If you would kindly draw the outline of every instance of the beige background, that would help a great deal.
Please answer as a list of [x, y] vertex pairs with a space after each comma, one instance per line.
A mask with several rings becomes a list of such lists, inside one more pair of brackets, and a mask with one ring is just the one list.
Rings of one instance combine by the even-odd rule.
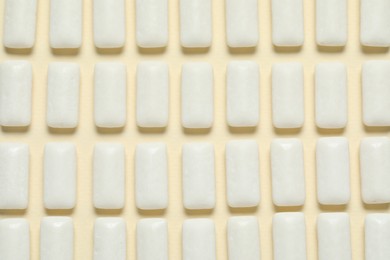
[[[278, 137], [296, 137], [304, 141], [306, 186], [307, 201], [304, 207], [288, 209], [294, 211], [303, 211], [306, 215], [308, 259], [316, 259], [317, 255], [315, 224], [318, 213], [332, 211], [344, 211], [349, 213], [351, 218], [351, 234], [354, 259], [363, 259], [364, 248], [363, 231], [364, 216], [368, 213], [389, 211], [388, 206], [368, 206], [363, 204], [360, 197], [358, 154], [359, 141], [363, 136], [388, 135], [388, 128], [367, 128], [362, 125], [361, 114], [361, 95], [360, 76], [362, 62], [371, 59], [387, 59], [389, 49], [375, 48], [362, 48], [359, 42], [359, 0], [349, 0], [349, 35], [347, 47], [332, 49], [318, 48], [315, 43], [315, 0], [304, 0], [305, 16], [305, 45], [299, 49], [284, 49], [274, 48], [271, 43], [271, 21], [270, 0], [259, 0], [260, 30], [260, 45], [255, 49], [230, 49], [226, 46], [225, 31], [224, 0], [213, 0], [213, 44], [209, 50], [185, 50], [180, 47], [179, 32], [178, 0], [170, 0], [169, 11], [170, 38], [168, 48], [149, 51], [137, 48], [135, 41], [135, 25], [134, 0], [126, 0], [127, 43], [124, 49], [104, 51], [95, 49], [92, 38], [92, 0], [84, 0], [84, 24], [83, 45], [80, 50], [72, 52], [54, 51], [50, 49], [48, 42], [49, 16], [49, 0], [38, 0], [37, 33], [35, 47], [30, 51], [0, 50], [0, 60], [11, 59], [26, 59], [33, 63], [34, 80], [33, 93], [33, 116], [32, 125], [26, 129], [1, 128], [0, 141], [15, 141], [29, 143], [31, 151], [30, 191], [30, 203], [27, 211], [0, 211], [0, 218], [13, 217], [26, 217], [31, 225], [31, 259], [39, 259], [39, 222], [44, 215], [64, 215], [73, 217], [75, 224], [75, 260], [93, 259], [93, 222], [96, 217], [109, 216], [123, 216], [127, 222], [128, 236], [128, 259], [135, 259], [135, 226], [138, 219], [146, 217], [165, 217], [169, 223], [169, 247], [170, 259], [181, 259], [181, 224], [184, 219], [195, 217], [206, 217], [214, 219], [216, 224], [218, 259], [227, 259], [226, 232], [227, 217], [235, 215], [256, 215], [260, 222], [262, 259], [272, 259], [271, 221], [273, 213], [287, 210], [274, 207], [271, 201], [269, 147], [272, 139]], [[225, 201], [224, 145], [228, 140], [245, 138], [257, 139], [260, 146], [261, 180], [261, 203], [258, 208], [243, 210], [230, 209]], [[331, 135], [346, 136], [350, 141], [352, 200], [347, 207], [320, 207], [316, 199], [315, 164], [315, 143], [318, 137]], [[77, 144], [78, 160], [78, 197], [76, 209], [70, 211], [46, 211], [42, 202], [42, 165], [44, 144], [52, 141], [69, 141]], [[261, 117], [259, 126], [255, 129], [231, 129], [225, 123], [225, 71], [227, 62], [240, 59], [254, 60], [260, 64], [261, 74]], [[136, 210], [134, 199], [134, 149], [138, 142], [165, 141], [169, 149], [169, 178], [170, 196], [169, 207], [166, 211], [148, 212]], [[212, 211], [185, 211], [182, 205], [181, 190], [181, 144], [195, 141], [213, 142], [216, 149], [217, 207]], [[139, 129], [135, 123], [135, 72], [137, 63], [144, 60], [162, 60], [168, 62], [170, 67], [170, 124], [165, 130], [152, 131]], [[81, 100], [80, 125], [73, 131], [49, 130], [45, 123], [45, 111], [47, 64], [53, 61], [71, 61], [81, 64]], [[215, 119], [213, 128], [209, 131], [185, 131], [180, 124], [180, 76], [181, 64], [190, 61], [207, 61], [213, 64], [215, 76]], [[119, 61], [128, 64], [128, 114], [126, 127], [117, 131], [108, 131], [95, 128], [93, 120], [93, 65], [101, 61]], [[323, 131], [316, 128], [314, 122], [314, 65], [324, 61], [341, 61], [347, 64], [349, 76], [349, 121], [345, 130]], [[93, 144], [100, 141], [121, 142], [126, 145], [126, 207], [119, 211], [102, 211], [94, 209], [91, 201], [92, 159]], [[300, 130], [277, 131], [271, 125], [271, 93], [270, 76], [272, 63], [297, 60], [305, 65], [305, 126]], [[0, 0], [2, 9], [5, 0]]]

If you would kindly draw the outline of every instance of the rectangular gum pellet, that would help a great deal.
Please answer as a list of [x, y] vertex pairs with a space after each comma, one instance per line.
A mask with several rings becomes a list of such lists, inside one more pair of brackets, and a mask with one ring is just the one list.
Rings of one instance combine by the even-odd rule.
[[213, 221], [209, 219], [201, 218], [196, 219], [189, 219], [184, 221], [183, 225], [182, 234], [183, 260], [207, 259], [208, 260], [216, 260], [216, 243], [215, 226]]
[[188, 209], [210, 209], [214, 208], [216, 202], [215, 177], [214, 146], [210, 143], [188, 143], [183, 145], [182, 150], [183, 197], [184, 207]]
[[361, 44], [366, 46], [381, 47], [390, 47], [390, 16], [388, 15], [390, 11], [390, 1], [386, 0], [361, 0], [360, 7], [360, 38]]
[[346, 213], [320, 213], [317, 219], [317, 228], [318, 250], [318, 259], [321, 260], [337, 259], [338, 260], [351, 260], [352, 258], [351, 246], [350, 229], [350, 224], [349, 215]]
[[273, 218], [273, 244], [274, 260], [305, 260], [307, 256], [306, 255], [306, 235], [305, 218], [303, 213], [297, 212], [290, 212], [286, 213], [276, 213]]
[[360, 163], [361, 185], [361, 192], [363, 201], [368, 204], [375, 204], [390, 203], [390, 159], [390, 139], [387, 137], [366, 137], [361, 140], [360, 149]]
[[0, 220], [0, 260], [26, 260], [30, 259], [30, 238], [29, 223], [25, 219], [21, 218], [9, 218]]
[[316, 65], [315, 78], [315, 101], [316, 125], [321, 128], [343, 128], [346, 126], [348, 118], [348, 112], [347, 69], [344, 63], [330, 62], [328, 63], [320, 63]]
[[205, 48], [210, 46], [212, 41], [212, 7], [211, 0], [199, 0], [195, 1], [191, 0], [180, 0], [180, 37], [182, 46], [188, 48]]
[[0, 125], [4, 126], [21, 127], [30, 125], [31, 121], [32, 107], [32, 65], [27, 61], [23, 61], [6, 61], [0, 64]]
[[77, 158], [76, 147], [73, 143], [61, 142], [55, 143], [48, 143], [45, 145], [44, 158], [44, 204], [47, 209], [70, 209], [75, 207], [76, 201]]
[[231, 141], [226, 144], [226, 168], [227, 190], [227, 195], [228, 205], [231, 207], [253, 207], [258, 205], [260, 201], [260, 188], [259, 165], [259, 154], [257, 141], [252, 140], [240, 140], [236, 141]]
[[68, 217], [45, 217], [41, 219], [40, 236], [40, 260], [50, 260], [54, 259], [59, 260], [74, 260], [74, 231], [73, 222], [72, 218]]
[[303, 4], [302, 0], [272, 0], [272, 41], [275, 46], [299, 46], [303, 45], [304, 39], [304, 27], [303, 8]]
[[326, 137], [322, 138], [319, 138], [317, 142], [316, 152], [317, 182], [317, 196], [320, 204], [329, 205], [338, 205], [347, 204], [350, 199], [350, 178], [349, 155], [349, 146], [348, 139], [344, 137]]
[[0, 209], [26, 209], [28, 205], [29, 181], [29, 147], [27, 144], [19, 143], [0, 143], [0, 163], [1, 167], [0, 176]]
[[303, 67], [302, 63], [293, 62], [289, 63], [280, 63], [272, 65], [272, 115], [274, 128], [299, 128], [303, 126], [304, 120], [304, 90]]
[[32, 48], [35, 42], [36, 26], [36, 20], [37, 0], [5, 0], [4, 17], [4, 21], [3, 43], [5, 47], [10, 48]]
[[119, 48], [124, 46], [125, 42], [126, 35], [125, 16], [125, 0], [93, 0], [93, 10], [94, 42], [96, 47], [101, 48]]
[[169, 116], [169, 69], [167, 64], [163, 62], [148, 61], [146, 62], [139, 62], [137, 70], [136, 113], [136, 117], [137, 125], [141, 127], [167, 127]]
[[229, 260], [260, 260], [260, 245], [259, 226], [258, 221], [256, 217], [248, 216], [243, 217], [230, 217], [228, 221], [227, 233], [228, 239], [228, 252]]
[[168, 227], [167, 223], [165, 219], [157, 218], [140, 219], [137, 224], [137, 260], [168, 260]]
[[77, 127], [79, 120], [79, 103], [80, 81], [80, 67], [77, 63], [59, 62], [54, 62], [49, 64], [48, 71], [47, 98], [47, 115], [46, 122], [49, 127], [58, 128], [73, 128]]
[[226, 23], [227, 43], [229, 47], [254, 47], [258, 45], [259, 37], [258, 0], [226, 0]]
[[105, 260], [109, 259], [122, 260], [126, 260], [126, 232], [126, 223], [122, 218], [118, 217], [100, 217], [95, 220], [94, 233], [94, 260]]
[[214, 86], [213, 69], [210, 63], [203, 62], [191, 62], [182, 65], [181, 89], [182, 101], [181, 99], [182, 113], [181, 115], [183, 128], [209, 128], [213, 125], [214, 117]]
[[390, 103], [388, 102], [390, 98], [390, 80], [389, 76], [390, 72], [390, 61], [380, 60], [374, 60], [372, 61], [368, 61], [363, 64], [362, 73], [362, 95], [363, 117], [363, 121], [366, 126], [390, 126]]
[[77, 48], [81, 47], [82, 43], [83, 23], [83, 0], [50, 0], [50, 46], [53, 48]]
[[143, 143], [137, 145], [135, 159], [135, 181], [136, 185], [135, 190], [136, 196], [136, 204], [138, 209], [148, 210], [165, 209], [168, 205], [168, 172], [167, 149], [166, 145], [163, 143]]
[[123, 144], [117, 143], [97, 143], [94, 148], [93, 163], [93, 199], [95, 208], [108, 209], [119, 209], [124, 207], [125, 199], [125, 148]]
[[365, 222], [365, 260], [386, 260], [390, 259], [390, 246], [389, 248], [390, 240], [390, 214], [382, 213], [372, 213], [366, 215]]
[[304, 204], [305, 200], [305, 184], [304, 167], [303, 148], [302, 143], [299, 139], [291, 138], [279, 138], [273, 140], [271, 144], [271, 160], [272, 182], [272, 193], [273, 203], [278, 206], [300, 206]]
[[126, 84], [127, 80], [126, 65], [122, 63], [112, 62], [102, 62], [95, 65], [94, 78], [94, 113], [95, 123], [98, 127], [109, 128], [115, 128], [124, 127], [126, 123], [126, 119], [127, 115], [126, 110], [126, 102], [127, 88]]
[[257, 63], [250, 61], [233, 61], [228, 64], [227, 71], [227, 122], [229, 126], [236, 127], [252, 127], [257, 126], [259, 119], [259, 84], [260, 76], [259, 67]]
[[136, 0], [136, 39], [138, 47], [147, 48], [154, 48], [165, 47], [168, 42], [168, 0]]
[[318, 45], [325, 46], [343, 46], [346, 44], [348, 35], [348, 9], [347, 0], [316, 0], [316, 41]]

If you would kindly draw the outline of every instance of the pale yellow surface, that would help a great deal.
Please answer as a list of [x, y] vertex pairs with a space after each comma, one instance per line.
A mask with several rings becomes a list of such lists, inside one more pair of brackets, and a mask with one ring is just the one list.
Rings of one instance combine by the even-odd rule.
[[[0, 141], [13, 141], [29, 143], [31, 151], [30, 192], [30, 203], [27, 211], [0, 211], [0, 218], [15, 217], [26, 217], [31, 225], [31, 260], [39, 259], [39, 224], [42, 217], [50, 215], [64, 215], [73, 217], [75, 225], [75, 260], [93, 259], [93, 224], [96, 217], [113, 216], [124, 217], [127, 223], [128, 243], [127, 249], [128, 259], [135, 259], [136, 250], [135, 235], [135, 226], [138, 219], [146, 217], [163, 217], [169, 221], [169, 249], [170, 259], [181, 259], [181, 226], [184, 219], [196, 217], [212, 218], [216, 223], [218, 259], [227, 259], [226, 224], [228, 217], [235, 215], [256, 215], [260, 222], [262, 259], [272, 259], [271, 221], [274, 213], [287, 210], [303, 211], [306, 215], [308, 259], [317, 259], [317, 244], [315, 228], [316, 218], [320, 212], [337, 211], [349, 212], [351, 219], [351, 235], [354, 260], [364, 259], [363, 223], [366, 213], [389, 212], [388, 206], [367, 206], [362, 203], [360, 193], [358, 150], [360, 139], [365, 136], [388, 135], [388, 128], [365, 128], [362, 123], [361, 108], [361, 86], [360, 82], [361, 66], [366, 59], [388, 59], [388, 49], [362, 48], [359, 42], [359, 0], [349, 0], [349, 34], [347, 46], [343, 49], [330, 49], [318, 48], [315, 43], [315, 0], [304, 0], [305, 14], [305, 43], [301, 49], [284, 49], [274, 48], [271, 43], [271, 21], [270, 0], [259, 0], [260, 28], [260, 44], [256, 49], [234, 50], [226, 47], [224, 0], [213, 0], [213, 44], [209, 50], [185, 50], [180, 47], [179, 36], [178, 0], [169, 0], [169, 44], [167, 48], [151, 51], [138, 49], [135, 43], [135, 0], [126, 0], [127, 43], [124, 49], [117, 51], [101, 51], [94, 48], [92, 34], [92, 0], [84, 0], [84, 23], [83, 46], [79, 51], [62, 53], [50, 49], [48, 40], [49, 20], [49, 0], [39, 0], [36, 44], [31, 52], [0, 49], [0, 60], [11, 59], [26, 59], [33, 63], [34, 80], [33, 91], [33, 119], [30, 127], [21, 130], [3, 128], [0, 132]], [[315, 142], [320, 136], [347, 136], [350, 142], [352, 200], [346, 207], [322, 207], [317, 204], [315, 170]], [[303, 208], [283, 209], [274, 207], [271, 198], [271, 189], [269, 147], [271, 140], [277, 137], [296, 137], [304, 141], [307, 202]], [[245, 210], [230, 209], [226, 202], [224, 155], [225, 145], [228, 140], [253, 138], [259, 142], [261, 171], [261, 203], [258, 208]], [[70, 211], [48, 211], [44, 209], [42, 199], [42, 165], [44, 144], [52, 141], [69, 141], [77, 144], [78, 160], [78, 196], [76, 209]], [[184, 142], [210, 141], [215, 145], [216, 157], [217, 205], [213, 211], [185, 211], [182, 205], [181, 176], [181, 146]], [[225, 92], [225, 80], [226, 66], [229, 61], [242, 59], [253, 60], [260, 64], [261, 76], [261, 117], [259, 126], [255, 129], [231, 129], [226, 125]], [[135, 122], [135, 75], [137, 63], [146, 60], [161, 60], [170, 64], [170, 124], [163, 132], [138, 129]], [[169, 207], [166, 211], [148, 212], [136, 210], [134, 198], [134, 152], [136, 143], [162, 141], [167, 143], [169, 151]], [[180, 125], [180, 73], [182, 63], [191, 61], [207, 61], [213, 65], [215, 76], [215, 119], [213, 128], [209, 131], [185, 131]], [[46, 80], [48, 63], [54, 61], [78, 62], [81, 66], [81, 100], [80, 125], [73, 131], [62, 131], [50, 130], [45, 124], [46, 102]], [[116, 131], [98, 130], [93, 123], [93, 68], [95, 63], [101, 61], [119, 61], [128, 64], [128, 112], [126, 128]], [[338, 131], [323, 131], [316, 128], [314, 121], [314, 65], [324, 61], [340, 61], [347, 64], [349, 76], [348, 95], [349, 120], [346, 129]], [[272, 126], [271, 115], [271, 93], [270, 76], [272, 63], [298, 60], [305, 65], [305, 125], [301, 130], [276, 131]], [[109, 211], [95, 210], [92, 204], [92, 153], [94, 144], [99, 141], [122, 142], [126, 147], [126, 207], [119, 211]], [[2, 9], [5, 0], [0, 0]]]

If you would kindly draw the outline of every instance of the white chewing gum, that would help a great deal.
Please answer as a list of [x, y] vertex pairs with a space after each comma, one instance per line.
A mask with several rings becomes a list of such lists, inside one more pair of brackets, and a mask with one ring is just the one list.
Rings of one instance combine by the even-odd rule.
[[183, 145], [182, 150], [182, 168], [183, 190], [183, 201], [185, 209], [211, 209], [215, 207], [216, 200], [215, 179], [215, 163], [214, 146], [210, 143], [188, 143]]
[[299, 139], [291, 138], [279, 138], [273, 140], [271, 144], [271, 163], [272, 185], [272, 193], [273, 203], [277, 206], [302, 206], [305, 201], [305, 181], [304, 168], [303, 147], [302, 143]]
[[168, 0], [136, 0], [136, 39], [138, 47], [147, 48], [158, 48], [165, 47], [168, 43]]
[[254, 207], [258, 205], [260, 201], [260, 187], [259, 164], [259, 154], [257, 141], [251, 140], [237, 140], [235, 141], [231, 141], [226, 144], [226, 162], [227, 198], [228, 205], [231, 207]]
[[183, 224], [182, 235], [182, 254], [183, 260], [197, 260], [201, 259], [208, 260], [216, 260], [216, 243], [215, 226], [213, 221], [209, 219], [201, 218], [196, 219], [191, 219], [185, 220]]
[[167, 148], [164, 143], [143, 143], [137, 145], [135, 157], [135, 196], [137, 208], [144, 210], [150, 210], [165, 209], [168, 205], [168, 167]]
[[136, 101], [136, 119], [138, 127], [154, 127], [159, 128], [167, 126], [169, 117], [169, 69], [167, 64], [163, 62], [151, 61], [147, 61], [138, 63], [137, 72]]
[[46, 209], [70, 209], [75, 207], [76, 203], [77, 167], [77, 156], [76, 147], [73, 143], [59, 142], [57, 143], [48, 143], [45, 145], [44, 158], [44, 204]]
[[390, 61], [380, 60], [375, 60], [371, 61], [368, 61], [363, 64], [362, 71], [362, 95], [363, 117], [363, 121], [366, 126], [390, 126], [390, 101], [389, 103], [390, 95]]
[[292, 46], [294, 47], [303, 45], [304, 41], [304, 27], [303, 4], [303, 0], [272, 0], [272, 43], [276, 46], [288, 47]]
[[48, 67], [47, 101], [47, 106], [46, 121], [48, 126], [54, 128], [73, 128], [77, 127], [79, 121], [80, 79], [80, 67], [78, 63], [60, 62], [51, 62]]
[[304, 72], [302, 63], [292, 62], [290, 63], [277, 63], [272, 66], [272, 118], [274, 127], [279, 128], [299, 128], [303, 126], [304, 122]]
[[289, 212], [287, 213], [276, 213], [273, 218], [273, 252], [274, 260], [306, 260], [306, 249], [306, 233], [305, 218], [303, 213], [299, 212]]
[[68, 217], [45, 217], [41, 219], [40, 236], [40, 260], [74, 260], [74, 229], [73, 222], [72, 218]]
[[199, 0], [195, 1], [191, 0], [180, 0], [180, 35], [181, 45], [186, 48], [205, 48], [211, 46], [212, 40], [212, 0]]
[[259, 108], [260, 76], [259, 67], [257, 63], [250, 61], [233, 61], [228, 64], [227, 68], [226, 83], [227, 99], [226, 103], [227, 109], [227, 122], [229, 126], [236, 127], [254, 127], [258, 125], [259, 119]]
[[29, 198], [28, 194], [29, 192], [29, 147], [27, 144], [19, 143], [0, 143], [0, 163], [1, 167], [0, 176], [0, 209], [27, 209]]
[[248, 216], [243, 216], [241, 217], [230, 217], [228, 221], [227, 228], [228, 252], [229, 260], [260, 260], [260, 243], [259, 226], [258, 221], [256, 217]]
[[94, 233], [94, 260], [105, 260], [109, 259], [122, 260], [126, 260], [126, 249], [127, 245], [126, 240], [126, 224], [123, 218], [117, 217], [100, 217], [95, 220]]
[[119, 143], [97, 143], [95, 145], [93, 159], [93, 200], [95, 208], [106, 209], [120, 209], [124, 207], [125, 201], [125, 148], [123, 144]]
[[253, 47], [257, 46], [259, 39], [259, 29], [258, 6], [258, 0], [226, 0], [226, 23], [227, 45], [234, 48], [237, 47]]
[[365, 260], [386, 260], [390, 259], [390, 246], [389, 248], [390, 240], [390, 214], [382, 213], [372, 213], [366, 215], [365, 222]]
[[4, 10], [3, 31], [3, 43], [6, 48], [32, 48], [35, 42], [36, 26], [37, 0], [5, 0]]
[[126, 74], [126, 65], [122, 63], [110, 62], [104, 62], [95, 64], [94, 79], [94, 113], [95, 123], [98, 127], [109, 128], [117, 128], [124, 127], [126, 123], [127, 110], [126, 105], [127, 86], [126, 85], [127, 78]]
[[168, 227], [167, 223], [165, 219], [157, 218], [148, 218], [139, 220], [137, 224], [137, 260], [169, 260], [168, 245]]
[[361, 140], [360, 149], [360, 163], [361, 185], [361, 193], [364, 203], [371, 204], [377, 204], [390, 203], [390, 159], [390, 139], [387, 137], [366, 137]]
[[97, 48], [119, 48], [124, 46], [126, 38], [126, 25], [125, 12], [126, 8], [125, 4], [125, 0], [93, 0], [93, 21], [94, 43]]
[[0, 125], [12, 127], [24, 127], [30, 125], [32, 112], [32, 67], [29, 61], [6, 61], [0, 64]]
[[317, 229], [318, 251], [318, 260], [327, 260], [331, 259], [336, 260], [352, 260], [351, 244], [350, 231], [350, 221], [348, 213], [319, 213], [317, 220]]
[[348, 36], [348, 7], [347, 0], [316, 0], [316, 41], [318, 45], [323, 46], [343, 46], [346, 44]]
[[316, 159], [317, 181], [317, 196], [319, 204], [328, 205], [340, 205], [347, 204], [349, 201], [351, 196], [350, 191], [350, 182], [349, 149], [348, 139], [344, 137], [324, 137], [318, 139], [316, 149]]
[[189, 63], [183, 64], [182, 68], [181, 85], [181, 105], [182, 111], [181, 116], [182, 126], [186, 128], [209, 128], [213, 125], [214, 117], [214, 84], [213, 69], [210, 63], [203, 62], [193, 62]]
[[0, 220], [0, 260], [30, 260], [30, 238], [29, 223], [25, 219], [21, 218], [9, 218]]
[[315, 118], [317, 127], [328, 129], [343, 128], [347, 125], [348, 117], [348, 102], [347, 79], [347, 69], [344, 63], [330, 62], [328, 63], [320, 63], [316, 65], [315, 78], [315, 108], [316, 118]]
[[361, 44], [365, 46], [380, 47], [390, 47], [390, 16], [388, 15], [390, 11], [390, 1], [386, 0], [361, 0], [360, 5], [360, 40]]
[[50, 46], [55, 49], [71, 48], [72, 49], [80, 48], [82, 44], [83, 24], [83, 0], [50, 0]]

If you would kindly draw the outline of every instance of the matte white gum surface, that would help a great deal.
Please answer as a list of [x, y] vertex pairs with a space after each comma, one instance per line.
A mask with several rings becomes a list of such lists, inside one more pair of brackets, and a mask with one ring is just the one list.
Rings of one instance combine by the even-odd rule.
[[0, 209], [26, 209], [29, 201], [29, 171], [30, 165], [29, 145], [22, 143], [0, 143]]
[[82, 44], [83, 32], [83, 0], [50, 0], [50, 33], [49, 31], [50, 45], [51, 47], [57, 49], [65, 49], [72, 48], [70, 49], [80, 48]]
[[74, 227], [72, 218], [68, 217], [45, 217], [41, 219], [40, 236], [40, 260], [74, 260]]
[[110, 259], [121, 260], [126, 260], [126, 251], [127, 246], [126, 229], [126, 225], [125, 221], [121, 218], [117, 217], [100, 217], [95, 220], [94, 231], [94, 260], [106, 260]]
[[347, 68], [344, 63], [334, 62], [330, 62], [326, 63], [320, 63], [316, 65], [315, 76], [315, 107], [316, 125], [321, 128], [329, 129], [346, 127], [348, 119], [348, 89]]
[[279, 128], [299, 128], [303, 126], [304, 122], [304, 71], [302, 63], [292, 62], [289, 63], [277, 63], [272, 66], [272, 118], [274, 127]]
[[135, 196], [137, 208], [145, 210], [150, 210], [165, 209], [168, 205], [168, 167], [167, 148], [164, 143], [143, 143], [137, 145], [135, 157]]
[[260, 243], [259, 226], [257, 218], [253, 216], [241, 216], [239, 217], [230, 217], [228, 221], [227, 228], [228, 252], [229, 260], [260, 260]]
[[273, 203], [277, 206], [300, 206], [304, 204], [306, 196], [305, 185], [303, 146], [301, 140], [293, 138], [277, 138], [272, 141], [271, 146], [271, 163], [272, 185], [272, 195]]
[[5, 47], [10, 48], [33, 48], [35, 41], [36, 28], [36, 24], [37, 0], [5, 0], [4, 3], [4, 16], [3, 39], [3, 43]]
[[210, 143], [188, 143], [183, 145], [182, 150], [182, 162], [183, 194], [183, 199], [184, 207], [188, 209], [209, 209], [214, 208], [216, 202], [215, 165], [214, 145]]
[[390, 203], [390, 159], [390, 139], [387, 137], [366, 137], [361, 140], [360, 149], [360, 164], [361, 186], [361, 193], [363, 201], [368, 204], [375, 204]]
[[257, 46], [259, 39], [259, 29], [258, 6], [258, 0], [226, 0], [226, 25], [227, 43], [229, 47], [253, 47]]
[[260, 186], [259, 163], [259, 148], [257, 142], [253, 140], [234, 140], [236, 141], [231, 141], [226, 144], [226, 176], [227, 202], [230, 207], [254, 207], [258, 205], [260, 201]]
[[317, 194], [318, 202], [325, 205], [338, 205], [347, 204], [349, 201], [351, 196], [350, 191], [350, 168], [349, 143], [347, 138], [343, 137], [324, 137], [318, 139], [316, 149], [316, 159], [317, 181]]
[[212, 42], [212, 0], [199, 0], [195, 1], [191, 0], [180, 0], [180, 38], [182, 46], [188, 48], [205, 48], [211, 46]]
[[183, 222], [182, 233], [182, 254], [183, 260], [197, 260], [201, 259], [208, 260], [216, 260], [216, 243], [215, 224], [211, 219], [201, 218], [196, 219], [188, 219]]
[[30, 229], [29, 224], [25, 219], [21, 218], [9, 218], [0, 220], [0, 260], [30, 260]]
[[183, 127], [188, 128], [208, 128], [212, 127], [214, 119], [214, 83], [213, 68], [210, 63], [202, 62], [192, 62], [183, 64], [182, 68], [181, 83], [181, 119]]
[[260, 99], [260, 76], [259, 67], [257, 63], [250, 61], [231, 61], [227, 67], [226, 83], [227, 99], [226, 103], [227, 121], [228, 125], [234, 127], [252, 127], [257, 126], [259, 121], [260, 107], [259, 101]]
[[54, 62], [49, 64], [48, 69], [47, 99], [46, 121], [48, 126], [54, 128], [76, 128], [79, 122], [80, 84], [80, 67], [78, 63], [60, 62]]
[[297, 212], [290, 212], [286, 213], [276, 213], [273, 218], [272, 224], [273, 230], [273, 252], [274, 260], [306, 260], [307, 255], [306, 250], [306, 232], [305, 217], [303, 213]]
[[138, 221], [137, 226], [136, 236], [137, 242], [137, 260], [169, 260], [168, 243], [168, 227], [167, 223], [165, 219], [157, 218], [146, 218]]
[[0, 125], [14, 127], [25, 127], [31, 124], [32, 110], [32, 79], [33, 75], [31, 63], [27, 61], [17, 60], [9, 60], [11, 61], [6, 61], [0, 64]]
[[123, 144], [119, 143], [96, 143], [95, 145], [93, 159], [93, 195], [94, 207], [102, 209], [119, 209], [124, 207], [125, 201], [125, 148]]
[[72, 143], [59, 142], [55, 143], [48, 143], [45, 145], [44, 156], [44, 204], [47, 209], [70, 209], [76, 207], [77, 163], [77, 157], [76, 146]]

